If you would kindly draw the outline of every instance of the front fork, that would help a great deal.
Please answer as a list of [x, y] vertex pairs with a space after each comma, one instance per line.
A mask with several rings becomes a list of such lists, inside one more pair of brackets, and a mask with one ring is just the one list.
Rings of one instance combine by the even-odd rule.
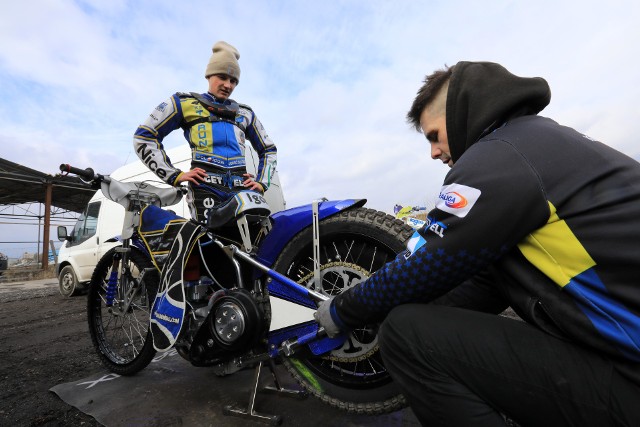
[[[106, 306], [112, 309], [117, 296], [121, 297], [118, 310], [110, 310], [113, 315], [127, 313], [132, 302], [137, 293], [140, 289], [140, 283], [143, 281], [144, 271], [140, 272], [140, 276], [137, 280], [132, 276], [128, 260], [131, 249], [128, 240], [123, 240], [123, 247], [116, 247], [112, 263], [110, 275], [107, 282], [106, 293]], [[120, 287], [120, 292], [117, 291]]]
[[106, 307], [112, 307], [118, 289], [118, 285], [119, 267], [122, 254], [116, 252], [113, 257], [111, 271], [110, 275], [108, 279], [106, 291]]

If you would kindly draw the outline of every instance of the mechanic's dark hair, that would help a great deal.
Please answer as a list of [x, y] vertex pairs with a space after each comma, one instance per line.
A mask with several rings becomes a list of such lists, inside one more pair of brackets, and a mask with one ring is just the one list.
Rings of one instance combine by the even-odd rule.
[[444, 69], [440, 69], [425, 77], [423, 86], [418, 91], [410, 110], [407, 114], [407, 120], [417, 131], [421, 132], [420, 123], [420, 117], [425, 108], [434, 100], [439, 91], [447, 81], [451, 78], [455, 65], [450, 67], [445, 64]]

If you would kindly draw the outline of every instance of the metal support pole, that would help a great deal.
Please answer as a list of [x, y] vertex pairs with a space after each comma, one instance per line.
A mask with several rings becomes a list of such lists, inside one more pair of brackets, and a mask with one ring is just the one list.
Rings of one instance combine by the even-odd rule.
[[52, 197], [52, 183], [49, 179], [45, 184], [46, 185], [45, 202], [44, 225], [42, 245], [43, 250], [42, 253], [42, 270], [46, 271], [48, 267], [48, 254], [50, 223], [50, 216]]

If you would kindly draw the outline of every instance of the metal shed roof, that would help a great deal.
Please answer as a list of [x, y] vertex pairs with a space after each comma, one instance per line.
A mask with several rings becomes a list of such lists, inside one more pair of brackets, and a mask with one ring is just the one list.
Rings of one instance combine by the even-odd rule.
[[63, 209], [74, 212], [82, 212], [90, 199], [94, 194], [96, 190], [76, 177], [57, 175], [53, 176], [4, 159], [0, 158], [0, 205], [9, 205], [29, 203], [46, 203], [47, 187], [50, 183], [52, 188], [51, 199], [51, 205]]

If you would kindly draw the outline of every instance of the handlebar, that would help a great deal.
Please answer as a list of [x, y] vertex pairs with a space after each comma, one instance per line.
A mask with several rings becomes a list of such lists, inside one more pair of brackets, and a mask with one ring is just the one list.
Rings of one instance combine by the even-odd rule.
[[72, 166], [68, 164], [61, 164], [59, 168], [61, 172], [69, 174], [70, 173], [78, 176], [86, 181], [93, 181], [97, 176], [92, 168], [81, 169]]
[[112, 178], [108, 175], [96, 174], [92, 168], [81, 169], [67, 164], [61, 164], [59, 168], [63, 175], [68, 174], [72, 174], [79, 177], [84, 181], [91, 184], [92, 188], [97, 189], [101, 189], [103, 193], [108, 199], [120, 204], [126, 208], [129, 204], [130, 200], [136, 200], [146, 204], [153, 204], [159, 206], [168, 206], [177, 203], [189, 191], [185, 186], [179, 186], [166, 188], [166, 184], [161, 187], [155, 186], [153, 181], [138, 181], [122, 182]]

